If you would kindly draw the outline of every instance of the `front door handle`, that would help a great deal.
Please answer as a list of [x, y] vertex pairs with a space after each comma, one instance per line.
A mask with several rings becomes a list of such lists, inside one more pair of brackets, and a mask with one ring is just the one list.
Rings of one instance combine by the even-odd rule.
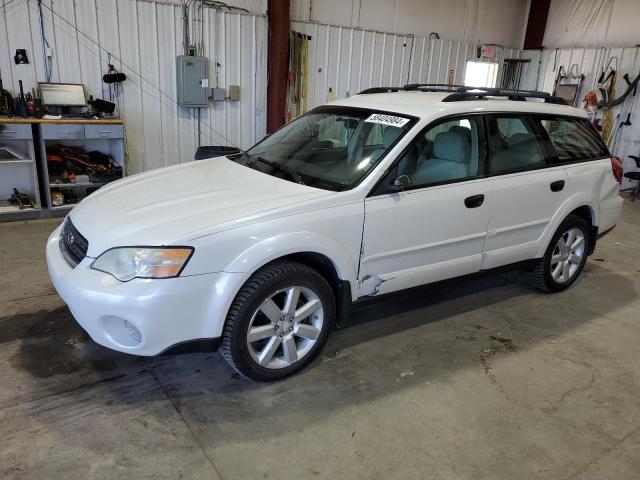
[[552, 192], [557, 192], [562, 191], [565, 185], [565, 181], [563, 180], [557, 180], [559, 181], [555, 181], [550, 184], [550, 188]]
[[468, 208], [475, 208], [479, 207], [483, 204], [485, 196], [482, 194], [478, 194], [480, 195], [474, 195], [466, 198], [465, 201], [465, 206]]

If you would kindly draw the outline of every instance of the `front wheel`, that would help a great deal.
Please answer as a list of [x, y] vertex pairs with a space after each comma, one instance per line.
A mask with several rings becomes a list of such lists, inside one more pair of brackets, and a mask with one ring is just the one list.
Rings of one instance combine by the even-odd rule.
[[245, 284], [237, 295], [229, 311], [222, 337], [222, 354], [231, 367], [244, 376], [254, 380], [269, 381], [280, 379], [298, 372], [311, 362], [325, 344], [335, 319], [335, 299], [330, 286], [319, 273], [303, 264], [290, 262], [270, 265], [256, 272]]
[[571, 214], [562, 223], [554, 235], [544, 256], [537, 265], [534, 271], [535, 284], [542, 290], [556, 292], [564, 290], [573, 284], [580, 274], [586, 262], [591, 240], [589, 224], [582, 218]]

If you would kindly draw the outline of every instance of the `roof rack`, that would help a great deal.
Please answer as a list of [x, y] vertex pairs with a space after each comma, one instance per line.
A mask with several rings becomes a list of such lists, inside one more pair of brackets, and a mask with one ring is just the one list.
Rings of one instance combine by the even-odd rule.
[[415, 83], [403, 86], [389, 87], [375, 87], [364, 90], [358, 94], [390, 93], [401, 91], [442, 92], [447, 93], [451, 93], [442, 100], [444, 102], [450, 102], [485, 99], [487, 97], [505, 97], [511, 100], [518, 101], [526, 101], [527, 98], [533, 98], [542, 99], [547, 103], [562, 105], [567, 105], [566, 101], [560, 97], [554, 96], [546, 92], [530, 90], [478, 87], [472, 87], [459, 85]]
[[462, 85], [455, 84], [451, 85], [447, 84], [431, 83], [414, 83], [412, 84], [407, 84], [402, 88], [407, 91], [417, 90], [429, 92], [436, 91], [455, 91], [461, 88], [469, 88]]
[[386, 93], [390, 93], [397, 92], [404, 89], [404, 87], [373, 87], [364, 90], [358, 93], [359, 94], [365, 94]]
[[486, 97], [506, 97], [511, 100], [520, 101], [526, 101], [527, 98], [533, 98], [542, 99], [547, 103], [563, 105], [567, 105], [567, 103], [563, 98], [552, 95], [546, 92], [529, 90], [494, 88], [462, 87], [455, 90], [441, 101], [446, 102], [451, 102], [483, 99]]
[[364, 90], [358, 93], [361, 94], [390, 93], [401, 91], [412, 91], [435, 92], [455, 92], [459, 88], [467, 88], [461, 85], [435, 84], [427, 84], [415, 83], [413, 84], [407, 84], [403, 86], [377, 87], [373, 87]]

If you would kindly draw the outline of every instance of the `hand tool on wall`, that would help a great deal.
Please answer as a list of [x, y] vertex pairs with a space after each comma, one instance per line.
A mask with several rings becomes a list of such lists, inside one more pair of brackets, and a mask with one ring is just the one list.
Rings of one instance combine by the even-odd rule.
[[603, 100], [599, 101], [598, 107], [602, 109], [610, 109], [623, 103], [628, 96], [633, 92], [635, 96], [635, 91], [640, 80], [640, 73], [632, 82], [629, 78], [628, 74], [625, 74], [623, 78], [624, 78], [628, 86], [624, 93], [617, 98], [612, 98], [613, 95], [607, 95], [607, 94], [604, 88], [600, 88], [601, 93], [603, 93]]
[[2, 80], [0, 77], [0, 115], [10, 115], [13, 110], [13, 100], [10, 94], [7, 90], [4, 90]]
[[35, 113], [34, 115], [38, 117], [41, 117], [43, 113], [42, 109], [42, 105], [41, 101], [38, 97], [37, 90], [36, 88], [32, 88], [31, 92], [34, 104], [35, 109]]
[[34, 97], [33, 97], [31, 92], [27, 92], [26, 97], [25, 96], [27, 114], [30, 116], [35, 116], [36, 114], [36, 109]]
[[27, 117], [28, 112], [27, 111], [26, 98], [24, 93], [22, 80], [19, 80], [19, 89], [20, 93], [15, 103], [15, 111], [17, 115], [23, 117]]
[[[615, 153], [618, 145], [622, 138], [623, 127], [632, 125], [631, 116], [635, 105], [638, 82], [640, 79], [640, 75], [633, 81], [631, 81], [629, 75], [625, 74], [623, 77], [628, 86], [627, 91], [620, 97], [622, 100], [620, 111], [617, 116], [617, 128], [614, 135], [612, 132], [613, 140], [611, 143], [611, 151]], [[633, 96], [630, 107], [626, 112], [626, 119], [625, 116], [625, 112], [624, 108], [626, 104], [626, 100], [631, 91]], [[612, 103], [616, 102], [619, 99], [615, 99]], [[617, 106], [619, 103], [615, 103]]]
[[604, 109], [602, 124], [602, 135], [607, 141], [609, 143], [611, 139], [614, 127], [614, 122], [613, 113], [610, 108], [606, 108], [602, 105], [609, 103], [610, 99], [614, 97], [615, 93], [615, 85], [617, 77], [617, 57], [611, 57], [606, 66], [602, 71], [598, 81], [598, 87], [603, 99], [599, 102], [598, 107], [600, 109]]
[[[623, 127], [631, 125], [631, 116], [635, 104], [637, 87], [640, 80], [640, 72], [633, 81], [630, 78], [629, 73], [624, 73], [623, 78], [627, 85], [626, 89], [622, 95], [614, 99], [612, 94], [608, 97], [606, 101], [599, 102], [598, 109], [605, 109], [605, 116], [607, 113], [611, 114], [611, 110], [616, 107], [620, 106], [616, 117], [617, 127], [616, 131], [611, 131], [608, 141], [611, 151], [615, 154], [619, 143], [622, 139]], [[632, 69], [637, 69], [638, 54], [640, 53], [640, 49], [636, 48]], [[624, 108], [628, 105], [627, 99], [633, 92], [633, 99], [629, 110]], [[625, 110], [626, 110], [626, 119], [625, 116]]]
[[558, 71], [555, 79], [554, 82], [553, 92], [556, 92], [561, 79], [564, 78], [564, 66], [561, 65], [558, 69]]
[[[617, 71], [617, 57], [611, 57], [608, 62], [605, 68], [602, 70], [598, 80], [598, 87], [603, 98], [602, 102], [608, 103], [613, 87], [615, 83]], [[606, 84], [609, 84], [609, 87], [605, 87]]]

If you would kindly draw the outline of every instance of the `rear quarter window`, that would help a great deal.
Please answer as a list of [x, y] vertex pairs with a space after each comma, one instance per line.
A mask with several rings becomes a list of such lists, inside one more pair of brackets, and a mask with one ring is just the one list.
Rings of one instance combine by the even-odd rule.
[[601, 137], [589, 123], [586, 119], [567, 118], [559, 117], [541, 118], [541, 125], [546, 132], [555, 151], [557, 162], [565, 163], [595, 159], [606, 157], [610, 155], [606, 146]]

